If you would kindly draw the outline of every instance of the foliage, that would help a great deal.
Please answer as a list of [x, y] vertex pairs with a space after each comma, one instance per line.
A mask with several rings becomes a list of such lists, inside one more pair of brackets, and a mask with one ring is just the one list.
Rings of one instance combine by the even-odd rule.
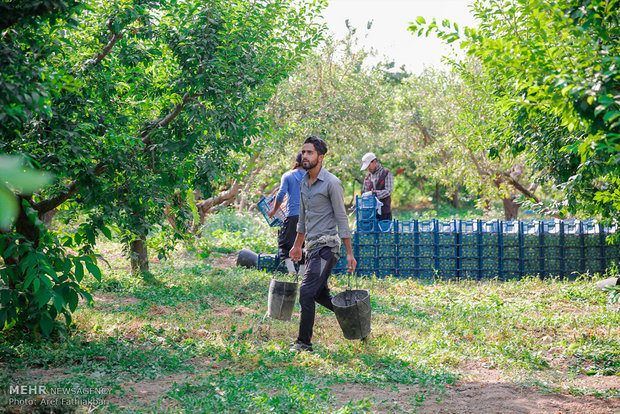
[[392, 149], [397, 146], [390, 137], [388, 116], [392, 101], [393, 79], [386, 74], [385, 63], [370, 68], [366, 61], [371, 53], [359, 46], [355, 29], [349, 28], [349, 34], [342, 40], [328, 38], [296, 69], [286, 81], [281, 83], [265, 111], [265, 118], [272, 128], [262, 136], [264, 140], [262, 159], [268, 160], [261, 171], [259, 181], [276, 184], [285, 168], [289, 168], [305, 137], [316, 135], [326, 140], [328, 152], [324, 165], [341, 179], [345, 185], [351, 184], [347, 195], [360, 190], [364, 175], [359, 169], [361, 156], [368, 151], [375, 151], [387, 166], [399, 165], [400, 161], [392, 153]]
[[256, 213], [251, 215], [241, 214], [233, 209], [226, 209], [209, 216], [201, 232], [201, 239], [196, 243], [202, 255], [209, 257], [212, 252], [231, 253], [236, 253], [245, 248], [258, 253], [275, 253], [277, 249], [277, 228], [269, 227], [261, 216]]
[[[231, 151], [240, 151], [263, 126], [257, 111], [265, 104], [277, 85], [318, 41], [322, 30], [315, 20], [323, 2], [282, 0], [272, 2], [236, 1], [119, 0], [104, 2], [96, 1], [30, 0], [3, 4], [3, 28], [0, 41], [0, 137], [0, 152], [23, 155], [30, 165], [55, 174], [56, 182], [31, 197], [20, 194], [40, 216], [66, 203], [87, 216], [85, 224], [93, 238], [110, 224], [117, 225], [126, 244], [144, 240], [169, 215], [183, 214], [173, 197], [196, 187], [209, 195], [224, 177], [238, 170], [235, 157], [228, 156]], [[32, 243], [19, 245], [33, 249], [52, 249], [31, 221], [17, 219], [12, 229]], [[20, 250], [20, 255], [4, 258], [18, 263], [29, 255]], [[13, 276], [22, 282], [28, 277], [22, 273]], [[15, 246], [18, 239], [6, 239]], [[3, 250], [14, 254], [16, 248]], [[62, 266], [53, 271], [65, 272]]]
[[[100, 281], [101, 277], [96, 256], [83, 251], [81, 255], [67, 254], [66, 248], [74, 248], [82, 244], [79, 240], [88, 229], [80, 229], [72, 235], [65, 235], [60, 239], [53, 233], [45, 229], [42, 222], [38, 219], [36, 211], [24, 201], [24, 207], [29, 219], [34, 223], [40, 233], [38, 245], [16, 233], [0, 235], [0, 255], [4, 263], [0, 268], [2, 284], [0, 288], [0, 330], [10, 329], [15, 326], [21, 329], [25, 328], [32, 332], [48, 336], [55, 332], [66, 333], [66, 326], [71, 325], [71, 313], [75, 311], [81, 296], [88, 304], [92, 303], [92, 298], [81, 283], [87, 271]], [[61, 314], [66, 319], [64, 324], [56, 320]], [[87, 238], [93, 237], [91, 233], [87, 233]]]
[[467, 53], [481, 63], [486, 75], [494, 80], [493, 96], [507, 116], [495, 125], [502, 145], [526, 154], [531, 165], [556, 183], [564, 193], [564, 201], [557, 206], [565, 213], [579, 212], [591, 216], [598, 215], [607, 220], [617, 218], [619, 209], [617, 189], [620, 154], [620, 96], [617, 91], [620, 80], [619, 52], [620, 26], [620, 9], [618, 1], [595, 0], [560, 2], [537, 0], [487, 0], [474, 3], [473, 9], [479, 22], [478, 29], [466, 28], [462, 30], [448, 21], [427, 23], [421, 17], [409, 28], [420, 35], [434, 31], [447, 42], [460, 40]]
[[12, 221], [17, 216], [18, 210], [18, 202], [15, 196], [14, 191], [24, 194], [30, 193], [39, 189], [51, 181], [51, 175], [42, 172], [38, 172], [27, 169], [20, 165], [22, 160], [18, 157], [0, 156], [0, 205], [4, 206], [0, 213], [0, 230], [8, 228]]

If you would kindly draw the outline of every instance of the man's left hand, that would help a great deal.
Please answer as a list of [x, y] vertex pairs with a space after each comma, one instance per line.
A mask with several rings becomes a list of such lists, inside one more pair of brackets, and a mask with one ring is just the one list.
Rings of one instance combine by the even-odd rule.
[[353, 272], [355, 270], [357, 263], [355, 258], [353, 254], [347, 254], [347, 265], [348, 263], [347, 269], [349, 272]]

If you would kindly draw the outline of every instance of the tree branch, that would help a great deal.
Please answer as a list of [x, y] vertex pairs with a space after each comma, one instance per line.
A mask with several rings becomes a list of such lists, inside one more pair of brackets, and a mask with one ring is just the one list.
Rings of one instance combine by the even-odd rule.
[[[67, 186], [66, 191], [52, 198], [44, 200], [33, 205], [34, 209], [37, 210], [40, 217], [44, 214], [56, 208], [66, 201], [80, 190], [83, 184], [82, 180], [76, 180]], [[103, 162], [98, 162], [93, 169], [93, 176], [100, 176], [107, 168]]]
[[158, 129], [165, 127], [169, 124], [181, 113], [183, 109], [189, 102], [193, 101], [196, 97], [202, 94], [192, 94], [186, 93], [183, 97], [181, 102], [175, 106], [171, 112], [164, 117], [154, 121], [140, 134], [142, 143], [144, 143], [147, 148], [152, 144], [152, 133]]

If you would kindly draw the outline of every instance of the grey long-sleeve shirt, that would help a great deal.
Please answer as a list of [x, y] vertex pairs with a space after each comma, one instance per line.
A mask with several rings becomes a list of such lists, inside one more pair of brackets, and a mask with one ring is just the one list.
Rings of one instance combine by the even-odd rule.
[[[326, 170], [322, 167], [315, 182], [310, 186], [308, 185], [310, 176], [306, 173], [301, 182], [301, 196], [299, 218], [297, 229], [297, 233], [305, 233], [306, 243], [317, 239], [322, 236], [327, 236], [337, 235], [341, 238], [351, 238], [351, 233], [344, 204], [344, 188], [342, 183], [337, 177]], [[336, 247], [330, 244], [325, 244], [330, 247]]]

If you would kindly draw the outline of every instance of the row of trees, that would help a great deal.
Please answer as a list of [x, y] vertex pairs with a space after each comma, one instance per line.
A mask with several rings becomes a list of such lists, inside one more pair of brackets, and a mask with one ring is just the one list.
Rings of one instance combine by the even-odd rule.
[[[301, 0], [213, 2], [162, 0], [120, 0], [109, 2], [58, 0], [5, 3], [0, 23], [2, 64], [0, 128], [2, 153], [20, 155], [27, 165], [53, 173], [55, 182], [34, 195], [14, 183], [11, 188], [19, 191], [19, 216], [0, 235], [3, 286], [0, 290], [0, 327], [22, 326], [47, 334], [63, 325], [55, 322], [61, 313], [68, 322], [80, 296], [91, 300], [79, 284], [86, 270], [100, 277], [93, 248], [97, 235], [117, 232], [127, 247], [134, 270], [148, 271], [147, 247], [151, 233], [164, 229], [170, 236], [167, 247], [199, 229], [199, 220], [219, 205], [235, 204], [240, 209], [250, 208], [266, 191], [274, 188], [307, 134], [325, 137], [330, 148], [327, 164], [345, 183], [349, 197], [360, 191], [363, 175], [359, 170], [361, 156], [372, 149], [399, 176], [397, 180], [458, 204], [462, 197], [474, 198], [483, 207], [502, 199], [506, 218], [516, 218], [523, 202], [561, 214], [583, 214], [610, 220], [619, 217], [618, 130], [619, 121], [618, 11], [613, 0], [555, 4], [537, 0], [487, 0], [473, 5], [480, 24], [477, 30], [419, 19], [410, 29], [419, 34], [435, 32], [448, 42], [460, 41], [470, 57], [454, 63], [452, 73], [428, 69], [414, 76], [388, 62], [368, 66], [369, 52], [357, 46], [354, 27], [344, 40], [322, 39], [322, 28], [315, 23], [323, 3]], [[81, 224], [68, 234], [51, 233], [40, 221], [59, 208], [65, 217]], [[550, 205], [542, 204], [541, 185], [554, 196]]]
[[[315, 23], [323, 2], [298, 0], [254, 1], [145, 0], [87, 1], [67, 0], [29, 0], [2, 4], [1, 38], [0, 153], [20, 155], [28, 165], [54, 174], [55, 182], [36, 194], [19, 193], [18, 214], [10, 229], [1, 231], [0, 252], [3, 260], [0, 317], [0, 327], [17, 325], [48, 334], [55, 329], [57, 316], [63, 313], [68, 323], [80, 297], [91, 300], [80, 284], [85, 269], [100, 277], [93, 248], [97, 234], [111, 235], [111, 227], [117, 230], [130, 249], [133, 268], [149, 270], [145, 243], [149, 232], [162, 224], [167, 213], [181, 219], [178, 228], [182, 232], [185, 206], [175, 200], [185, 197], [187, 190], [199, 189], [208, 196], [220, 182], [239, 170], [241, 155], [262, 128], [263, 119], [256, 114], [274, 92], [276, 86], [321, 39], [321, 26]], [[81, 224], [75, 232], [60, 236], [44, 228], [40, 220], [56, 209], [66, 209], [70, 220], [80, 219]]]

